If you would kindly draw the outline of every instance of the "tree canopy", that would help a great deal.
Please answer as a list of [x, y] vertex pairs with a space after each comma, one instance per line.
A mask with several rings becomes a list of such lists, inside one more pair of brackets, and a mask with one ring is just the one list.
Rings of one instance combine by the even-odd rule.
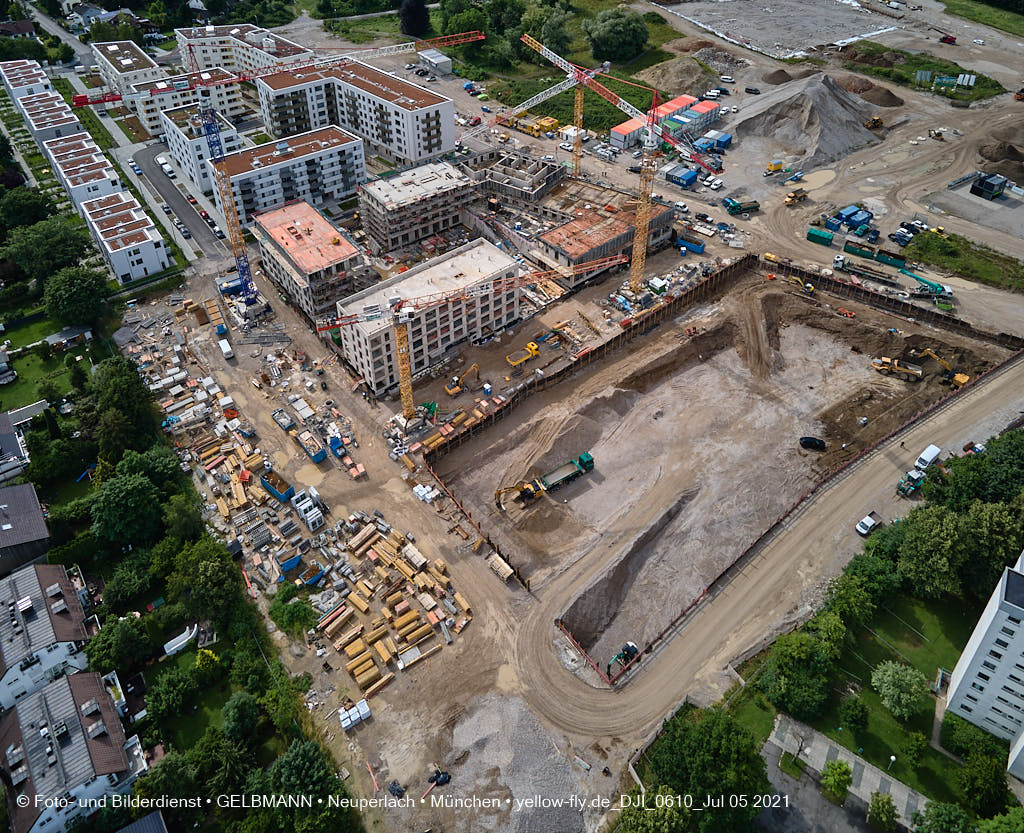
[[108, 293], [105, 276], [96, 270], [79, 267], [65, 267], [52, 275], [46, 283], [44, 294], [44, 302], [48, 315], [67, 325], [86, 324], [94, 324], [100, 320], [105, 310], [105, 299]]
[[136, 667], [151, 653], [151, 645], [140, 620], [130, 616], [125, 618], [109, 617], [99, 632], [85, 643], [85, 652], [92, 669], [101, 673], [116, 671], [123, 673]]
[[906, 720], [922, 708], [929, 691], [927, 678], [920, 672], [909, 666], [889, 660], [879, 664], [872, 673], [871, 679], [872, 685], [878, 692], [883, 704], [898, 718]]
[[811, 633], [800, 631], [780, 637], [773, 646], [757, 684], [772, 703], [800, 719], [808, 719], [821, 715], [828, 700], [829, 692], [827, 675], [830, 665], [829, 655]]
[[95, 494], [92, 504], [92, 530], [99, 538], [115, 543], [135, 546], [156, 540], [160, 531], [161, 509], [158, 490], [145, 476], [137, 475], [117, 476], [103, 483]]
[[91, 243], [88, 233], [84, 228], [73, 225], [69, 217], [62, 215], [55, 215], [30, 225], [16, 227], [9, 232], [6, 244], [0, 252], [1, 257], [9, 259], [19, 266], [26, 275], [43, 283], [52, 275], [65, 267], [74, 266], [90, 249]]
[[592, 55], [595, 59], [622, 62], [630, 60], [643, 52], [649, 37], [648, 29], [641, 15], [629, 9], [618, 7], [601, 11], [594, 19], [582, 21], [581, 28], [590, 45]]
[[399, 13], [400, 23], [400, 31], [404, 34], [416, 37], [422, 37], [426, 34], [430, 27], [429, 13], [425, 0], [403, 0]]

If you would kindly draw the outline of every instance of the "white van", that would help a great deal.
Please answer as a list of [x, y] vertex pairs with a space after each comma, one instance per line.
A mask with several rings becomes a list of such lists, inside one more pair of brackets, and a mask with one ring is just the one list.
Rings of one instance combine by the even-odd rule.
[[941, 448], [933, 444], [927, 447], [917, 459], [915, 463], [915, 468], [923, 472], [930, 466], [937, 461], [941, 452]]
[[729, 84], [734, 83], [734, 77], [727, 75], [721, 75], [720, 78], [721, 82]]
[[704, 97], [705, 99], [718, 100], [721, 94], [717, 89], [709, 90], [710, 91], [705, 92]]
[[228, 340], [224, 339], [220, 339], [218, 343], [219, 346], [225, 359], [231, 359], [235, 357], [231, 346]]

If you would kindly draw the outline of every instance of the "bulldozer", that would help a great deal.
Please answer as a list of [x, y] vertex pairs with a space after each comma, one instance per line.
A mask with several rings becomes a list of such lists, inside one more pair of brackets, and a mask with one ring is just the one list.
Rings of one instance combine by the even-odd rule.
[[879, 129], [884, 126], [883, 119], [876, 115], [874, 115], [863, 123], [867, 129]]
[[927, 356], [936, 360], [944, 369], [943, 376], [943, 382], [948, 384], [957, 389], [961, 388], [970, 381], [970, 376], [966, 374], [954, 371], [950, 363], [940, 357], [930, 348], [925, 348], [916, 354], [923, 357]]
[[445, 390], [448, 395], [453, 397], [456, 396], [464, 390], [464, 383], [471, 374], [475, 374], [475, 381], [479, 383], [479, 368], [477, 363], [473, 363], [461, 376], [453, 376], [450, 382], [446, 384]]
[[885, 375], [895, 375], [907, 381], [916, 381], [923, 378], [923, 371], [921, 367], [917, 365], [908, 363], [897, 358], [883, 357], [872, 359], [872, 367], [877, 371]]

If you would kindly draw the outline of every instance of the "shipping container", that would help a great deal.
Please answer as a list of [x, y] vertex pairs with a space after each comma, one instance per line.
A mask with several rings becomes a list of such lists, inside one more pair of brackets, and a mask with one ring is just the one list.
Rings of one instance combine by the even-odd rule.
[[839, 211], [836, 216], [840, 219], [841, 222], [844, 222], [858, 212], [861, 211], [860, 207], [856, 205], [850, 205]]
[[874, 248], [867, 245], [858, 240], [847, 239], [844, 244], [843, 251], [852, 254], [869, 259], [874, 259], [876, 252]]
[[903, 255], [879, 249], [875, 255], [875, 260], [898, 268], [903, 268], [906, 264], [906, 259]]
[[812, 226], [808, 231], [806, 237], [807, 240], [826, 246], [831, 246], [834, 238], [833, 234], [827, 231], [823, 231]]
[[825, 222], [825, 228], [830, 231], [838, 231], [841, 227], [841, 220], [837, 217], [828, 218]]

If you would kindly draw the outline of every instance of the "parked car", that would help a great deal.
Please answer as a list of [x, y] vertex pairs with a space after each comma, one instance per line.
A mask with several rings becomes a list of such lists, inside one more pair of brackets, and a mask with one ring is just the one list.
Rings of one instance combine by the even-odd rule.
[[209, 220], [209, 213], [202, 209], [201, 208], [198, 212], [200, 216], [201, 217], [205, 220]]
[[642, 167], [638, 165], [636, 166], [628, 166], [627, 171], [631, 173], [638, 174], [642, 172]]
[[488, 113], [492, 112], [491, 108], [485, 105], [482, 105], [481, 108], [482, 112]]
[[192, 237], [191, 233], [185, 226], [180, 229], [181, 234], [184, 239], [191, 239]]
[[162, 202], [161, 207], [165, 214], [170, 215], [172, 214], [172, 210], [168, 204]]
[[702, 212], [698, 212], [694, 215], [696, 220], [703, 222], [714, 222], [710, 215]]
[[469, 126], [476, 126], [480, 124], [482, 120], [480, 116], [473, 116], [469, 121]]
[[805, 449], [819, 451], [825, 451], [827, 447], [825, 441], [819, 438], [811, 436], [804, 436], [799, 439], [800, 446]]
[[411, 63], [407, 63], [404, 68], [407, 70], [412, 70], [416, 68], [416, 64]]
[[734, 113], [738, 113], [740, 111], [739, 110], [738, 106], [734, 105], [731, 107], [731, 111]]
[[712, 190], [716, 191], [722, 188], [724, 184], [723, 180], [719, 179], [715, 179], [709, 187]]
[[755, 87], [746, 87], [745, 92], [752, 95], [760, 95], [760, 90]]
[[559, 148], [565, 151], [573, 151], [573, 145], [568, 142], [562, 142], [559, 144]]
[[721, 75], [720, 80], [724, 83], [734, 83], [734, 77], [727, 75]]
[[482, 94], [479, 91], [474, 89], [469, 91], [468, 90], [468, 94], [473, 97], [478, 97]]
[[637, 150], [632, 153], [632, 158], [637, 159], [641, 158], [642, 156], [642, 152], [641, 150]]
[[191, 194], [187, 196], [187, 198], [188, 202], [193, 205], [197, 205], [197, 199]]
[[218, 226], [214, 225], [212, 229], [215, 235], [219, 239], [225, 239], [225, 234]]

